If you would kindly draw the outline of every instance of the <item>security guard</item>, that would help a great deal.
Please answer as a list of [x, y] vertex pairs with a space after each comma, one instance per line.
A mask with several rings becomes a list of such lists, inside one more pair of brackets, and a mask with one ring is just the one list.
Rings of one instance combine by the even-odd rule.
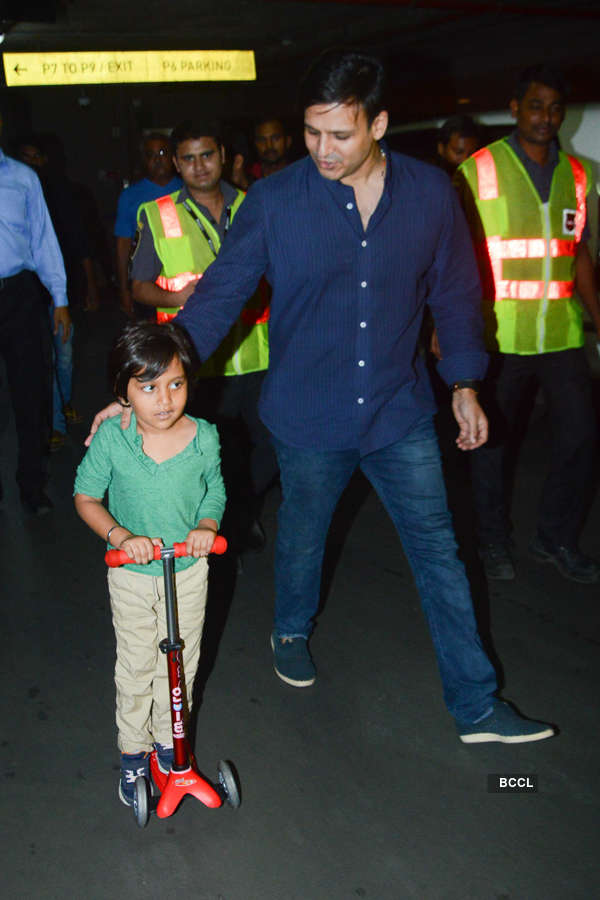
[[470, 225], [481, 270], [487, 345], [493, 357], [484, 387], [484, 404], [490, 418], [491, 432], [489, 444], [473, 452], [471, 463], [481, 554], [487, 577], [508, 580], [516, 576], [510, 550], [508, 503], [504, 480], [504, 448], [515, 421], [524, 387], [533, 379], [543, 389], [552, 425], [553, 443], [549, 473], [543, 487], [536, 534], [529, 548], [535, 560], [554, 564], [565, 578], [588, 584], [600, 580], [600, 564], [580, 553], [578, 541], [593, 478], [596, 444], [595, 416], [584, 349], [582, 309], [574, 295], [577, 290], [600, 336], [600, 309], [591, 258], [587, 247], [586, 198], [592, 183], [587, 164], [560, 151], [556, 137], [565, 114], [565, 86], [560, 74], [545, 66], [534, 66], [524, 72], [509, 106], [517, 126], [513, 134], [478, 151], [458, 168], [457, 184]]
[[[175, 128], [171, 136], [174, 166], [184, 182], [182, 189], [141, 206], [138, 212], [138, 232], [131, 262], [132, 295], [140, 303], [156, 307], [159, 322], [172, 318], [192, 293], [197, 281], [216, 257], [244, 197], [244, 193], [221, 179], [226, 154], [215, 124], [186, 121]], [[268, 365], [268, 311], [257, 297], [250, 301], [218, 350], [201, 366], [201, 415], [219, 421], [224, 447], [224, 471], [230, 499], [245, 497], [230, 514], [237, 518], [236, 534], [243, 534], [239, 541], [245, 548], [262, 549], [264, 537], [258, 518], [259, 499], [277, 474], [277, 465], [267, 431], [258, 417], [257, 405], [263, 378]], [[250, 458], [251, 491], [249, 496], [240, 470], [239, 433], [229, 440], [240, 419], [244, 422], [251, 447]]]

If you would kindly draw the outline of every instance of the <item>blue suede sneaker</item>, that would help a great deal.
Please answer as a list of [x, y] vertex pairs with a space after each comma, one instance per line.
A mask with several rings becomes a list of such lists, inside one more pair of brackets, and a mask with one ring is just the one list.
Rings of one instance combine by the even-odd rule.
[[173, 765], [174, 757], [173, 747], [161, 744], [157, 742], [153, 745], [156, 751], [158, 767], [163, 774], [169, 774]]
[[279, 637], [274, 632], [271, 636], [271, 646], [273, 651], [275, 672], [281, 680], [290, 685], [297, 687], [305, 687], [313, 684], [316, 677], [316, 670], [307, 647], [307, 639], [300, 637]]
[[128, 806], [133, 806], [135, 782], [138, 777], [142, 776], [149, 780], [150, 778], [150, 754], [145, 752], [141, 752], [137, 754], [121, 754], [121, 774], [119, 783], [118, 794], [121, 802]]
[[518, 743], [541, 740], [552, 736], [556, 733], [553, 728], [547, 724], [525, 718], [515, 711], [507, 702], [495, 699], [492, 714], [473, 724], [456, 722], [457, 730], [461, 741], [465, 743], [499, 742], [504, 743]]

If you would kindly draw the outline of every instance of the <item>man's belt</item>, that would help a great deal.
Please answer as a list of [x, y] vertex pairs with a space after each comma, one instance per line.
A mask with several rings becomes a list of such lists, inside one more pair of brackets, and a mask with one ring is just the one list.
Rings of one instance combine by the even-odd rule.
[[28, 277], [32, 275], [31, 270], [25, 269], [13, 275], [4, 277], [0, 277], [0, 290], [7, 288], [14, 284], [19, 280], [26, 276]]

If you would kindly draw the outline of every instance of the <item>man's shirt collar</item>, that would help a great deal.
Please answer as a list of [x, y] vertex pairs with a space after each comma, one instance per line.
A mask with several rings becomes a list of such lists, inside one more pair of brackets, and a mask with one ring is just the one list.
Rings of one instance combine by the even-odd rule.
[[[208, 208], [203, 205], [193, 198], [187, 187], [183, 185], [176, 198], [176, 203], [182, 203], [189, 201], [204, 215], [209, 222], [213, 222], [213, 218]], [[221, 179], [220, 187], [224, 200], [222, 216], [220, 221], [224, 221], [227, 208], [232, 206], [238, 195], [238, 190], [227, 182]], [[217, 226], [222, 223], [216, 223]]]
[[523, 164], [527, 166], [532, 165], [542, 168], [550, 167], [554, 169], [558, 163], [558, 141], [554, 138], [550, 144], [547, 162], [543, 165], [539, 164], [528, 155], [522, 145], [518, 137], [518, 131], [516, 128], [506, 139], [509, 144]]
[[[319, 173], [317, 166], [311, 158], [312, 173], [311, 177], [315, 184], [321, 184], [327, 189], [340, 209], [350, 216], [350, 220], [354, 228], [364, 232], [360, 215], [356, 207], [355, 196], [353, 187], [336, 180], [327, 179]], [[385, 155], [386, 165], [383, 193], [368, 223], [367, 231], [376, 226], [387, 211], [391, 207], [393, 178], [392, 165], [392, 158], [389, 149], [383, 140], [378, 142], [381, 150]]]
[[[232, 205], [238, 194], [238, 190], [226, 181], [221, 180], [219, 184], [224, 200], [224, 204], [226, 207]], [[176, 202], [181, 203], [186, 200], [190, 200], [196, 206], [201, 209], [206, 209], [203, 205], [193, 198], [185, 184], [179, 189], [179, 191]]]

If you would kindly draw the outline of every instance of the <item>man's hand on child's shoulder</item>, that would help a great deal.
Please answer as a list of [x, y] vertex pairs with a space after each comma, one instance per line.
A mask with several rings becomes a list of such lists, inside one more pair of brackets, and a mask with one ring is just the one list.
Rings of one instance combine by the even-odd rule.
[[119, 546], [119, 549], [124, 550], [131, 559], [135, 560], [135, 564], [144, 565], [154, 560], [154, 546], [162, 546], [162, 540], [159, 538], [151, 538], [144, 536], [136, 535], [132, 535], [124, 539]]
[[114, 401], [96, 414], [90, 428], [90, 432], [84, 442], [85, 446], [89, 447], [95, 434], [102, 423], [108, 419], [121, 414], [121, 428], [124, 430], [128, 428], [130, 423], [132, 410], [130, 406], [124, 406], [117, 401]]

